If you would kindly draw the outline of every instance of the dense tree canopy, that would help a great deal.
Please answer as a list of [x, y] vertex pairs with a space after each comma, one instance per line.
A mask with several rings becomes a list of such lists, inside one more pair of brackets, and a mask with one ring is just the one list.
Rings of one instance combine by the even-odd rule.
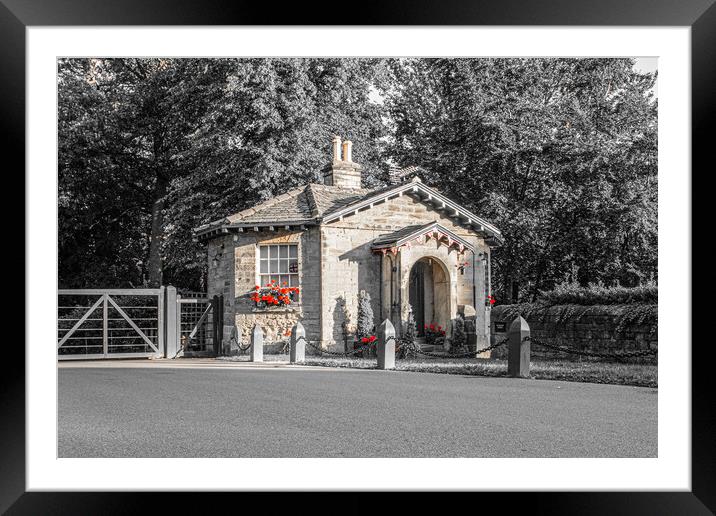
[[333, 133], [361, 142], [355, 149], [356, 160], [365, 165], [367, 184], [379, 184], [371, 174], [382, 170], [382, 151], [386, 128], [379, 105], [369, 99], [373, 86], [380, 83], [387, 69], [380, 61], [340, 59], [66, 59], [59, 63], [60, 284], [67, 287], [157, 285], [170, 283], [191, 288], [200, 288], [206, 262], [204, 246], [191, 241], [191, 228], [245, 208], [307, 181], [319, 181]]
[[430, 172], [423, 180], [496, 224], [505, 233], [506, 245], [494, 252], [493, 273], [498, 299], [531, 298], [560, 281], [568, 271], [579, 270], [579, 281], [634, 284], [656, 273], [657, 107], [652, 92], [656, 76], [634, 72], [630, 59], [64, 59], [59, 62], [59, 274], [62, 287], [107, 287], [171, 284], [194, 289], [201, 288], [207, 260], [203, 245], [191, 241], [191, 228], [240, 210], [308, 181], [320, 182], [320, 171], [327, 162], [331, 137], [336, 133], [355, 141], [355, 159], [364, 166], [366, 185], [381, 185], [389, 164], [419, 165]]
[[656, 75], [635, 73], [632, 59], [414, 59], [392, 63], [388, 103], [394, 138], [386, 154], [401, 164], [419, 164], [432, 174], [427, 180], [470, 209], [492, 220], [502, 230], [507, 243], [494, 253], [493, 284], [502, 300], [509, 301], [534, 299], [541, 290], [549, 289], [575, 267], [582, 283], [595, 282], [635, 284], [657, 272], [657, 105], [652, 93]]

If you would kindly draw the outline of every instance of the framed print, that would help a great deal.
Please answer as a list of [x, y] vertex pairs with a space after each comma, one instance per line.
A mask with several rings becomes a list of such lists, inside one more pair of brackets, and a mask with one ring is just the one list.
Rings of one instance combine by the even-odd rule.
[[552, 513], [709, 513], [715, 509], [713, 416], [707, 381], [713, 351], [693, 338], [696, 302], [692, 295], [694, 221], [710, 219], [698, 207], [693, 170], [703, 168], [712, 131], [716, 7], [709, 1], [608, 4], [595, 11], [588, 2], [537, 6], [527, 2], [383, 3], [379, 6], [346, 6], [341, 19], [317, 26], [310, 8], [293, 6], [274, 12], [249, 4], [124, 2], [95, 8], [77, 0], [62, 4], [0, 0], [3, 112], [8, 156], [15, 156], [26, 177], [26, 353], [5, 374], [2, 509], [12, 513], [133, 511], [150, 496], [179, 500], [185, 511], [216, 491], [342, 491], [358, 504], [367, 491], [410, 491], [421, 504], [420, 491], [461, 491], [466, 496], [513, 497]]

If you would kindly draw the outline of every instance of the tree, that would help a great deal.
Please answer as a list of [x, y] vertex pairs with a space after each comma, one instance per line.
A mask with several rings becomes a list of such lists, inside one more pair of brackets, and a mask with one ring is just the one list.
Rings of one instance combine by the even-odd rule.
[[404, 326], [403, 341], [396, 355], [399, 358], [406, 358], [414, 353], [411, 347], [415, 345], [415, 341], [417, 337], [417, 328], [413, 312], [412, 306], [408, 303], [408, 316]]
[[656, 271], [656, 155], [656, 100], [652, 97], [656, 76], [634, 72], [632, 59], [411, 59], [392, 62], [387, 102], [396, 134], [387, 151], [393, 161], [400, 165], [417, 164], [430, 172], [424, 179], [473, 211], [489, 218], [504, 232], [505, 246], [495, 250], [493, 268], [495, 288], [506, 302], [537, 296], [539, 291], [551, 288], [573, 263], [579, 266], [583, 283], [600, 281], [635, 284]]
[[387, 131], [381, 108], [371, 97], [371, 90], [383, 81], [385, 67], [382, 61], [370, 59], [239, 59], [230, 61], [223, 95], [212, 104], [203, 117], [202, 130], [192, 135], [191, 149], [186, 155], [193, 173], [172, 184], [166, 244], [167, 266], [174, 275], [188, 270], [194, 278], [206, 268], [205, 246], [191, 242], [191, 228], [252, 206], [292, 188], [308, 182], [322, 182], [321, 171], [328, 162], [332, 136], [338, 134], [355, 141], [355, 160], [364, 166], [363, 182], [367, 185], [377, 185], [383, 168], [383, 140]]
[[[91, 219], [80, 225], [62, 227], [60, 239], [60, 269], [63, 282], [97, 284], [93, 271], [96, 260], [87, 260], [79, 278], [73, 278], [64, 268], [65, 260], [72, 260], [74, 249], [63, 248], [63, 238], [82, 239], [88, 231], [95, 229], [110, 239], [126, 236], [122, 241], [132, 246], [130, 255], [122, 252], [113, 256], [115, 266], [138, 269], [140, 282], [155, 287], [162, 284], [163, 263], [162, 248], [164, 240], [166, 200], [173, 180], [187, 173], [183, 156], [190, 144], [189, 135], [198, 130], [202, 115], [222, 90], [222, 61], [211, 62], [211, 66], [203, 60], [188, 59], [65, 59], [59, 63], [60, 185], [61, 208], [67, 208], [63, 214], [71, 221], [81, 210]], [[107, 223], [122, 226], [120, 235], [108, 231]], [[123, 283], [128, 280], [120, 275], [118, 279]]]
[[58, 210], [59, 278], [61, 287], [91, 287], [134, 286], [141, 285], [143, 274], [143, 259], [147, 250], [145, 231], [148, 224], [147, 189], [142, 168], [128, 149], [132, 143], [116, 122], [116, 112], [112, 105], [111, 94], [100, 85], [109, 80], [106, 73], [92, 60], [60, 60], [58, 71], [59, 101], [58, 105], [59, 157]]
[[[173, 284], [194, 289], [201, 288], [207, 264], [204, 246], [192, 241], [192, 227], [227, 216], [305, 182], [319, 180], [320, 170], [328, 160], [331, 135], [339, 134], [357, 141], [355, 156], [370, 171], [381, 171], [383, 141], [386, 131], [380, 108], [369, 96], [382, 79], [383, 61], [350, 59], [62, 59], [59, 64], [60, 279], [62, 286], [124, 286]], [[376, 175], [368, 173], [365, 182], [376, 185]]]
[[207, 264], [204, 245], [192, 240], [192, 228], [251, 206], [308, 181], [320, 182], [320, 171], [328, 160], [331, 136], [337, 134], [355, 141], [355, 160], [363, 164], [365, 185], [380, 186], [389, 164], [418, 165], [429, 171], [423, 179], [469, 209], [492, 220], [504, 233], [505, 245], [493, 252], [493, 283], [501, 301], [516, 301], [552, 288], [574, 264], [579, 268], [579, 282], [634, 285], [657, 273], [657, 103], [652, 94], [656, 76], [634, 72], [632, 59], [60, 59], [58, 68], [59, 190], [59, 274], [61, 287], [123, 287], [169, 284], [202, 290]]
[[451, 350], [453, 353], [457, 353], [464, 349], [467, 343], [467, 335], [465, 329], [465, 321], [463, 317], [459, 313], [453, 321], [453, 325], [451, 341]]
[[414, 342], [417, 336], [417, 329], [413, 311], [412, 306], [408, 303], [408, 315], [407, 320], [405, 324], [405, 328], [404, 337], [408, 342]]
[[374, 321], [374, 316], [371, 304], [371, 298], [369, 293], [364, 290], [360, 290], [358, 297], [358, 309], [356, 333], [359, 339], [371, 336], [373, 335], [375, 326]]

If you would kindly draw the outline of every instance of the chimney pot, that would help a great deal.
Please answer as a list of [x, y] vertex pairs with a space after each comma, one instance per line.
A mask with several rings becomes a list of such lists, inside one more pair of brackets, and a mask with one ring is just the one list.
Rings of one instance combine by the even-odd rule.
[[333, 152], [333, 160], [334, 162], [341, 161], [341, 140], [340, 136], [334, 136], [332, 142], [333, 148], [332, 146]]
[[332, 140], [333, 157], [333, 161], [323, 169], [323, 181], [325, 185], [336, 187], [351, 189], [359, 189], [362, 187], [361, 176], [361, 166], [352, 161], [352, 143], [347, 140], [342, 142], [340, 137], [334, 136]]
[[352, 142], [349, 140], [347, 140], [343, 142], [343, 153], [342, 160], [345, 162], [352, 163]]

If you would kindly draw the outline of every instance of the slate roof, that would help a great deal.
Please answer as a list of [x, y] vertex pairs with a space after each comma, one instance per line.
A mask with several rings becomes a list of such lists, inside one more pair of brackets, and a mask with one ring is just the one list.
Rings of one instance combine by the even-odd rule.
[[309, 221], [313, 218], [311, 202], [306, 194], [307, 185], [290, 190], [285, 193], [268, 200], [254, 207], [242, 211], [229, 216], [220, 222], [232, 224], [237, 223], [255, 223], [276, 222], [301, 221]]
[[195, 229], [198, 234], [212, 228], [226, 226], [230, 227], [272, 224], [278, 225], [289, 224], [315, 224], [324, 215], [337, 211], [363, 199], [383, 189], [352, 189], [312, 183], [288, 191], [251, 208], [239, 212], [222, 219], [206, 224]]
[[[312, 225], [331, 221], [350, 213], [354, 209], [363, 209], [394, 195], [417, 190], [442, 202], [443, 208], [447, 206], [479, 225], [479, 230], [485, 230], [499, 241], [503, 238], [497, 228], [444, 197], [436, 191], [422, 184], [417, 177], [413, 181], [371, 189], [354, 189], [313, 183], [298, 187], [264, 202], [256, 206], [239, 212], [222, 219], [197, 227], [194, 231], [197, 236], [224, 231], [234, 228], [257, 226]], [[399, 231], [408, 231], [408, 227]]]
[[434, 224], [434, 222], [424, 224], [407, 226], [391, 233], [383, 235], [375, 239], [372, 243], [373, 247], [381, 247], [395, 244], [404, 238], [409, 237], [414, 234], [420, 234]]
[[307, 185], [307, 192], [312, 198], [314, 206], [314, 216], [321, 217], [332, 212], [337, 211], [363, 199], [367, 196], [376, 191], [368, 189], [350, 189], [319, 184], [311, 184]]

